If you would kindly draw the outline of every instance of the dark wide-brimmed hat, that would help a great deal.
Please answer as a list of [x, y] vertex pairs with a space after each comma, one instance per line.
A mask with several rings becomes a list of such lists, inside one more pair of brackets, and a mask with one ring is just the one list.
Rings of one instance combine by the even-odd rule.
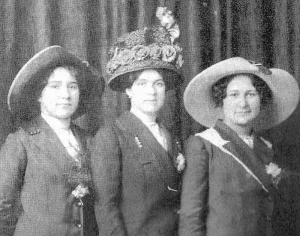
[[100, 73], [85, 61], [80, 59], [60, 46], [55, 45], [46, 48], [36, 54], [23, 66], [14, 79], [10, 88], [8, 95], [8, 106], [14, 116], [18, 117], [22, 120], [28, 120], [40, 114], [40, 105], [38, 101], [37, 92], [38, 87], [47, 75], [48, 71], [60, 66], [72, 66], [78, 70], [82, 76], [77, 79], [79, 84], [83, 85], [84, 91], [82, 91], [80, 97], [79, 105], [76, 111], [73, 115], [74, 118], [79, 116], [86, 112], [87, 107], [92, 97], [96, 85], [98, 90], [102, 92], [100, 81], [101, 77]]
[[148, 69], [160, 69], [164, 72], [163, 77], [166, 84], [166, 89], [169, 90], [177, 87], [182, 83], [183, 78], [179, 69], [181, 68], [183, 61], [181, 52], [183, 51], [178, 42], [174, 43], [172, 37], [167, 29], [162, 26], [153, 26], [131, 32], [120, 37], [111, 48], [109, 52], [109, 60], [107, 64], [107, 71], [108, 75], [107, 82], [111, 89], [118, 91], [123, 91], [128, 87], [129, 79], [128, 75], [132, 72]]
[[268, 69], [261, 64], [250, 61], [240, 57], [234, 57], [222, 61], [211, 66], [194, 77], [189, 83], [184, 92], [184, 104], [187, 111], [197, 122], [207, 127], [212, 127], [218, 119], [223, 119], [223, 112], [221, 107], [216, 108], [212, 96], [211, 87], [219, 80], [229, 75], [242, 74], [253, 74], [264, 80], [271, 90], [272, 94], [272, 101], [266, 105], [255, 120], [254, 129], [257, 130], [262, 130], [270, 128], [286, 120], [293, 112], [297, 106], [299, 99], [299, 88], [297, 83], [293, 76], [284, 70], [275, 68]]

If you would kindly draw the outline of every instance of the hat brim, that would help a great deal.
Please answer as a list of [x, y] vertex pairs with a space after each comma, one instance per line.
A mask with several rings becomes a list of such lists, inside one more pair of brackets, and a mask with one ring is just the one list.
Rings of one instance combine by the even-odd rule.
[[269, 74], [261, 72], [257, 66], [244, 59], [239, 57], [235, 57], [220, 62], [213, 65], [194, 77], [186, 87], [183, 98], [185, 107], [187, 111], [196, 121], [205, 126], [210, 127], [214, 126], [217, 120], [224, 118], [222, 108], [216, 108], [212, 98], [211, 89], [212, 85], [222, 78], [230, 75], [247, 73], [256, 75], [267, 83], [272, 92], [272, 101], [265, 107], [261, 111], [259, 115], [255, 120], [254, 129], [257, 130], [264, 130], [277, 125], [287, 119], [293, 112], [296, 108], [299, 100], [299, 88], [297, 83], [291, 74], [283, 70], [274, 68], [269, 70], [273, 73]]
[[[96, 73], [87, 62], [83, 61], [60, 46], [56, 45], [46, 48], [34, 55], [21, 69], [15, 77], [9, 91], [7, 100], [8, 106], [14, 116], [16, 116], [24, 120], [30, 119], [40, 114], [40, 106], [36, 94], [36, 85], [46, 78], [43, 77], [43, 72], [50, 68], [54, 68], [58, 66], [70, 65], [86, 73], [83, 83], [86, 83], [88, 88], [92, 89], [96, 81], [96, 77], [101, 77], [101, 75]], [[86, 112], [87, 103], [81, 103], [73, 115], [73, 118], [81, 115]]]
[[150, 69], [163, 69], [164, 73], [163, 74], [163, 78], [166, 84], [166, 90], [170, 90], [179, 87], [183, 81], [183, 77], [179, 71], [180, 70], [177, 70], [175, 66], [173, 66], [166, 62], [164, 62], [160, 60], [146, 60], [144, 61], [136, 62], [132, 63], [127, 66], [122, 67], [114, 73], [114, 75], [109, 78], [108, 83], [108, 84], [112, 90], [120, 92], [124, 92], [129, 85], [130, 85], [129, 80], [129, 74], [132, 72]]

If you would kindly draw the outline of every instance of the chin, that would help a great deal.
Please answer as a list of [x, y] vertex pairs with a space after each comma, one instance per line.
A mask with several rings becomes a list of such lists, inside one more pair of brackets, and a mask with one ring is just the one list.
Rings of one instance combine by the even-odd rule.
[[248, 119], [246, 120], [239, 120], [235, 123], [242, 126], [245, 126], [252, 125], [254, 121], [254, 119]]
[[67, 119], [71, 118], [71, 117], [73, 114], [73, 112], [71, 113], [57, 114], [55, 117], [58, 119]]

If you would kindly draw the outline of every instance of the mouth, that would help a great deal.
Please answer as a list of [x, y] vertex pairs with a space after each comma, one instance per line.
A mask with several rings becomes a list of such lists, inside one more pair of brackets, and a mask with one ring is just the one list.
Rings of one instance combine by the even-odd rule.
[[71, 106], [71, 104], [69, 103], [60, 103], [56, 105], [60, 106]]
[[249, 111], [241, 111], [237, 112], [237, 114], [244, 115], [250, 114], [251, 113], [250, 109]]
[[145, 100], [145, 102], [153, 103], [157, 102], [157, 100]]

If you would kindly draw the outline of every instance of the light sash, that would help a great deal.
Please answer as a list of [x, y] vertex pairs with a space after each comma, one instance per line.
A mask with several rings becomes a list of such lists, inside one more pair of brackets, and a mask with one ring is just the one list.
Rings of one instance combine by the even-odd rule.
[[207, 140], [216, 146], [222, 151], [227, 154], [233, 157], [244, 169], [260, 183], [263, 189], [267, 192], [269, 192], [266, 188], [253, 172], [237, 157], [232, 153], [223, 147], [223, 145], [224, 145], [230, 142], [231, 141], [224, 140], [217, 131], [213, 128], [210, 128], [200, 133], [195, 134], [195, 136], [199, 136], [206, 140]]

